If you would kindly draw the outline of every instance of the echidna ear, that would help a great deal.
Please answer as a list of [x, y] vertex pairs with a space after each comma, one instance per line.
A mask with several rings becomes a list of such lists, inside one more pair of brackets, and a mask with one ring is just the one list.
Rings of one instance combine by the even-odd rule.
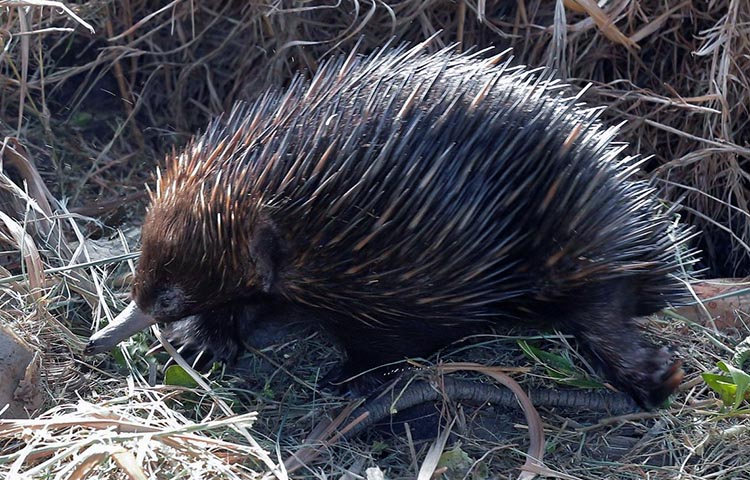
[[272, 290], [277, 278], [279, 267], [281, 263], [283, 250], [281, 242], [281, 238], [275, 226], [269, 221], [260, 221], [255, 225], [250, 243], [250, 255], [255, 265], [256, 272], [260, 281], [260, 286], [263, 292], [268, 293]]

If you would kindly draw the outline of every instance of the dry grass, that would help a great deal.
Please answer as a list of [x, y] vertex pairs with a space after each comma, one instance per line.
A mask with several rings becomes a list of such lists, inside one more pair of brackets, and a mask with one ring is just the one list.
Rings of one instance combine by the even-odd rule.
[[[137, 225], [143, 206], [143, 187], [159, 158], [237, 100], [254, 97], [268, 85], [284, 85], [296, 72], [311, 73], [325, 55], [349, 51], [359, 39], [363, 53], [389, 40], [419, 42], [441, 29], [434, 47], [456, 42], [461, 49], [490, 46], [499, 51], [511, 46], [519, 63], [556, 67], [560, 77], [576, 85], [593, 83], [584, 100], [609, 106], [605, 114], [611, 122], [624, 121], [622, 136], [639, 154], [652, 156], [645, 166], [666, 197], [684, 200], [684, 216], [704, 230], [703, 246], [711, 273], [727, 276], [750, 273], [750, 225], [748, 221], [750, 68], [750, 4], [745, 0], [609, 0], [600, 8], [592, 0], [445, 1], [434, 0], [311, 2], [274, 1], [66, 2], [0, 0], [0, 135], [19, 138], [2, 143], [3, 173], [0, 177], [0, 255], [0, 322], [12, 327], [41, 353], [43, 405], [31, 420], [0, 423], [0, 471], [8, 476], [75, 478], [199, 478], [203, 475], [227, 478], [286, 477], [283, 466], [327, 412], [335, 411], [345, 403], [315, 390], [316, 380], [338, 359], [325, 340], [314, 334], [277, 342], [243, 361], [244, 381], [219, 369], [211, 372], [194, 388], [161, 385], [165, 354], [148, 355], [145, 336], [130, 343], [116, 359], [94, 364], [81, 356], [82, 339], [122, 307], [137, 242]], [[744, 478], [749, 454], [746, 410], [724, 411], [698, 375], [731, 358], [739, 340], [748, 335], [747, 313], [738, 312], [738, 331], [716, 330], [680, 320], [659, 321], [660, 335], [682, 346], [688, 373], [684, 388], [668, 410], [610, 419], [582, 412], [541, 410], [547, 441], [545, 464], [561, 478]], [[521, 465], [528, 440], [520, 414], [448, 404], [445, 411], [454, 437], [438, 437], [468, 459], [456, 478], [504, 478]], [[414, 478], [444, 466], [431, 462], [439, 451], [399, 431], [400, 435], [326, 446], [314, 461], [300, 462], [294, 478], [375, 478], [374, 467], [387, 471], [387, 478]], [[496, 337], [461, 353], [467, 358], [484, 358], [491, 363], [520, 363], [514, 337]], [[527, 387], [552, 384], [538, 364], [521, 378]], [[535, 339], [548, 350], [571, 353], [564, 338]], [[470, 429], [490, 416], [496, 422]]]

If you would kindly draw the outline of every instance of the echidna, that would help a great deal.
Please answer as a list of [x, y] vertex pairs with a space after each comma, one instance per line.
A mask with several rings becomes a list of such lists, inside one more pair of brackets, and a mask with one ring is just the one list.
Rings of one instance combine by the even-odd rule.
[[487, 326], [542, 321], [578, 336], [618, 386], [648, 407], [661, 403], [683, 378], [680, 363], [669, 348], [656, 346], [644, 338], [632, 318], [653, 313], [684, 297], [679, 254], [688, 234], [674, 225], [650, 185], [634, 178], [639, 166], [614, 140], [617, 129], [602, 126], [597, 109], [584, 108], [577, 98], [568, 98], [548, 74], [498, 63], [498, 59], [443, 51], [428, 55], [420, 48], [383, 50], [364, 59], [355, 54], [326, 62], [310, 82], [297, 78], [285, 92], [271, 90], [253, 104], [238, 103], [227, 118], [216, 120], [181, 152], [170, 155], [165, 172], [159, 175], [142, 231], [142, 250], [132, 291], [132, 304], [110, 325], [90, 338], [88, 353], [102, 352], [153, 322], [173, 323], [182, 338], [228, 360], [238, 354], [242, 333], [269, 316], [280, 322], [289, 308], [308, 312], [339, 340], [347, 355], [340, 378], [407, 357], [424, 355]]

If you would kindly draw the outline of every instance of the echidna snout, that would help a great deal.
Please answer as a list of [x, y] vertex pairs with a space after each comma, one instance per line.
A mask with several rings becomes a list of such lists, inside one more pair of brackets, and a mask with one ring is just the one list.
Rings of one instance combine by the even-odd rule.
[[[310, 82], [298, 78], [286, 92], [270, 91], [254, 104], [238, 104], [228, 116], [215, 121], [180, 152], [168, 158], [166, 170], [159, 175], [142, 231], [142, 250], [132, 294], [142, 323], [167, 322], [178, 339], [230, 359], [241, 349], [240, 336], [268, 317], [285, 322], [284, 307], [307, 311], [343, 345], [347, 358], [340, 371], [341, 378], [408, 357], [427, 355], [457, 339], [496, 326], [542, 322], [575, 334], [612, 381], [644, 405], [657, 405], [675, 389], [681, 378], [680, 363], [669, 350], [647, 341], [633, 320], [684, 299], [683, 266], [695, 260], [684, 246], [689, 234], [677, 227], [649, 186], [636, 178], [637, 165], [614, 141], [616, 130], [602, 125], [595, 110], [583, 107], [543, 75], [473, 55], [456, 55], [446, 50], [428, 56], [416, 49], [382, 51], [368, 58], [351, 57], [327, 62]], [[115, 333], [92, 337], [92, 351], [110, 347], [133, 329], [121, 327]]]

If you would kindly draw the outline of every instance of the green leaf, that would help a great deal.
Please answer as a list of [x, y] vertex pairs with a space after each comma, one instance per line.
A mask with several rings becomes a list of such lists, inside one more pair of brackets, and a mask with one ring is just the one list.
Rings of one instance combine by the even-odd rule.
[[747, 337], [735, 347], [735, 354], [733, 355], [732, 362], [737, 368], [742, 368], [745, 363], [750, 359], [750, 337]]
[[735, 396], [732, 409], [737, 409], [744, 399], [750, 387], [750, 374], [726, 362], [721, 361], [716, 364], [721, 370], [730, 374], [732, 381], [736, 387]]
[[123, 367], [123, 368], [127, 366], [127, 361], [126, 363], [125, 357], [120, 347], [116, 347], [111, 350], [111, 352], [112, 356], [115, 362], [118, 366]]
[[76, 127], [82, 128], [87, 126], [91, 123], [93, 119], [93, 115], [89, 113], [85, 112], [76, 112], [71, 119], [71, 123]]
[[560, 384], [582, 388], [603, 388], [603, 384], [590, 378], [573, 364], [568, 358], [561, 355], [551, 353], [530, 345], [525, 340], [519, 340], [518, 343], [523, 352], [530, 358], [544, 366], [548, 376]]
[[274, 400], [276, 396], [274, 391], [269, 382], [266, 382], [261, 393], [262, 396], [270, 400]]
[[169, 385], [180, 386], [190, 388], [194, 388], [198, 386], [197, 382], [192, 377], [192, 376], [179, 365], [171, 365], [165, 370], [164, 384]]
[[451, 479], [456, 479], [463, 478], [474, 462], [470, 456], [457, 445], [451, 450], [446, 451], [442, 453], [438, 462], [437, 468], [445, 467], [447, 469], [444, 473], [444, 477]]
[[708, 373], [702, 373], [702, 377], [708, 386], [713, 390], [720, 395], [725, 405], [733, 404], [735, 399], [737, 388], [730, 376]]
[[374, 455], [377, 455], [387, 450], [390, 446], [389, 444], [381, 441], [375, 440], [370, 447], [370, 453]]
[[525, 340], [519, 340], [518, 343], [524, 353], [532, 359], [543, 363], [545, 366], [562, 371], [574, 371], [575, 367], [570, 360], [560, 355], [550, 353], [536, 347], [529, 345]]

